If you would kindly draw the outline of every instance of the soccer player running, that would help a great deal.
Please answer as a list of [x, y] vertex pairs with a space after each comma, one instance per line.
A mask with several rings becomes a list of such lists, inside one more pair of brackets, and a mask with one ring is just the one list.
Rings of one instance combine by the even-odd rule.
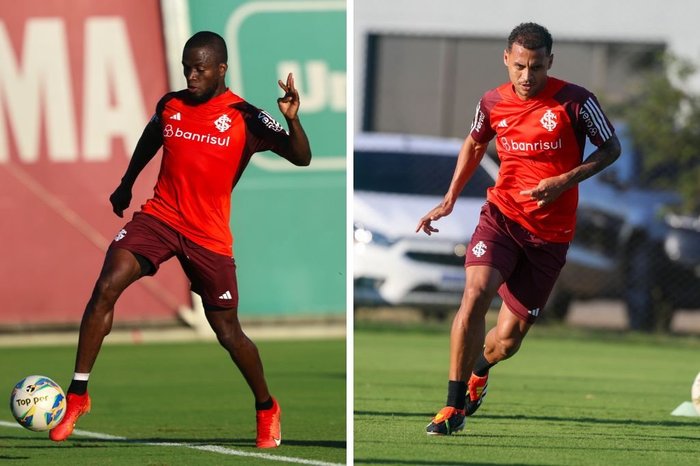
[[[620, 145], [613, 128], [601, 109], [594, 94], [581, 87], [547, 75], [553, 61], [551, 34], [545, 28], [535, 23], [523, 23], [514, 28], [508, 38], [504, 59], [510, 81], [484, 94], [478, 104], [470, 132], [460, 150], [452, 180], [443, 201], [421, 218], [416, 230], [430, 235], [439, 231], [431, 223], [451, 213], [460, 193], [485, 154], [489, 141], [495, 137], [497, 153], [501, 161], [497, 183], [487, 191], [487, 201], [481, 211], [479, 222], [471, 239], [465, 263], [467, 273], [462, 302], [451, 327], [449, 377], [446, 407], [439, 411], [426, 428], [428, 435], [449, 435], [464, 428], [466, 418], [477, 410], [486, 394], [489, 369], [517, 352], [530, 327], [541, 313], [565, 260], [569, 244], [574, 234], [579, 183], [597, 173], [616, 160], [620, 152]], [[496, 326], [486, 333], [485, 316], [497, 292], [503, 299]], [[598, 148], [583, 161], [583, 150], [586, 137]]]
[[232, 256], [232, 238], [229, 226], [231, 192], [254, 152], [271, 150], [298, 166], [309, 165], [311, 158], [310, 145], [297, 115], [300, 103], [292, 74], [278, 83], [285, 95], [276, 101], [290, 129], [288, 134], [270, 115], [246, 102], [226, 88], [227, 50], [223, 38], [214, 32], [202, 31], [193, 35], [184, 46], [182, 62], [187, 89], [166, 94], [157, 104], [155, 113], [145, 128], [122, 180], [110, 198], [114, 213], [121, 217], [131, 201], [133, 184], [141, 171], [163, 145], [162, 163], [153, 195], [121, 230], [109, 247], [104, 264], [82, 319], [73, 379], [67, 391], [67, 409], [63, 421], [50, 432], [50, 439], [61, 442], [70, 436], [79, 417], [90, 411], [91, 401], [87, 391], [88, 378], [105, 337], [111, 330], [115, 301], [128, 286], [143, 276], [155, 274], [162, 262], [176, 256], [195, 291], [202, 297], [206, 317], [217, 337], [241, 372], [254, 395], [257, 421], [257, 448], [274, 448], [281, 444], [280, 406], [269, 392], [257, 348], [241, 329], [237, 313], [238, 297], [235, 262]]

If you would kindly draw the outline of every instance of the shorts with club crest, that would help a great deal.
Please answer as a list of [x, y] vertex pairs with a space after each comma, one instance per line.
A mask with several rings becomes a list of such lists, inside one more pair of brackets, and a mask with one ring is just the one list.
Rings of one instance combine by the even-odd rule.
[[153, 267], [144, 274], [155, 275], [160, 264], [176, 256], [190, 282], [192, 291], [200, 295], [206, 310], [238, 308], [238, 293], [235, 262], [233, 258], [213, 252], [193, 242], [160, 220], [148, 214], [136, 212], [131, 221], [127, 223], [108, 247], [125, 249], [148, 260]]
[[533, 324], [542, 311], [562, 268], [565, 264], [569, 243], [554, 243], [543, 240], [503, 214], [494, 204], [487, 202], [482, 208], [479, 222], [472, 237], [466, 254], [465, 267], [477, 265], [485, 265], [498, 269], [504, 280], [498, 291], [505, 304], [517, 317]]

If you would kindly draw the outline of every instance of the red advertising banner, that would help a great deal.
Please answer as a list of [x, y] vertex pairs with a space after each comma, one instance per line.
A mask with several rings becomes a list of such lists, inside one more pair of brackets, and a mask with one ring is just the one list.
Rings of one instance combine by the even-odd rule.
[[[112, 213], [108, 199], [125, 170], [134, 147], [159, 98], [168, 90], [160, 7], [158, 0], [81, 0], [61, 1], [25, 0], [18, 2], [0, 1], [0, 12], [0, 217], [0, 326], [78, 323], [104, 259], [105, 248], [138, 207], [151, 195], [161, 158], [159, 154], [144, 171], [135, 185], [132, 207], [121, 220]], [[143, 278], [127, 290], [117, 304], [115, 323], [174, 320], [177, 306], [189, 304], [188, 284], [176, 261], [164, 265], [155, 278]]]

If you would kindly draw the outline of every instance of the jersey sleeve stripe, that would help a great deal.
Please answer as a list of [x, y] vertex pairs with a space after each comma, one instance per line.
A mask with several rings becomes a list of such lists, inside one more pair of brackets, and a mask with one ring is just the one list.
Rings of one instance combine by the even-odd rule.
[[480, 100], [477, 104], [475, 114], [471, 124], [470, 130], [470, 134], [472, 130], [473, 131], [477, 123], [479, 118], [481, 101]]
[[603, 113], [600, 108], [592, 98], [588, 98], [585, 104], [584, 103], [584, 108], [590, 113], [592, 120], [599, 131], [604, 141], [608, 139], [612, 136], [612, 131], [607, 123]]

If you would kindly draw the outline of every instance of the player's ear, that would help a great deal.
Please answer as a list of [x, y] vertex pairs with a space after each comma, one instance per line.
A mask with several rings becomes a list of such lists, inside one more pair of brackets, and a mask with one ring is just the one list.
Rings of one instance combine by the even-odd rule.
[[509, 54], [507, 49], [505, 49], [504, 52], [504, 59], [503, 57], [504, 64], [507, 68], [508, 66], [508, 58]]
[[219, 75], [220, 77], [224, 77], [226, 73], [227, 69], [227, 64], [225, 63], [220, 63], [219, 66]]
[[554, 56], [555, 55], [551, 54], [550, 55], [548, 58], [548, 64], [547, 69], [548, 71], [551, 67], [553, 63]]

